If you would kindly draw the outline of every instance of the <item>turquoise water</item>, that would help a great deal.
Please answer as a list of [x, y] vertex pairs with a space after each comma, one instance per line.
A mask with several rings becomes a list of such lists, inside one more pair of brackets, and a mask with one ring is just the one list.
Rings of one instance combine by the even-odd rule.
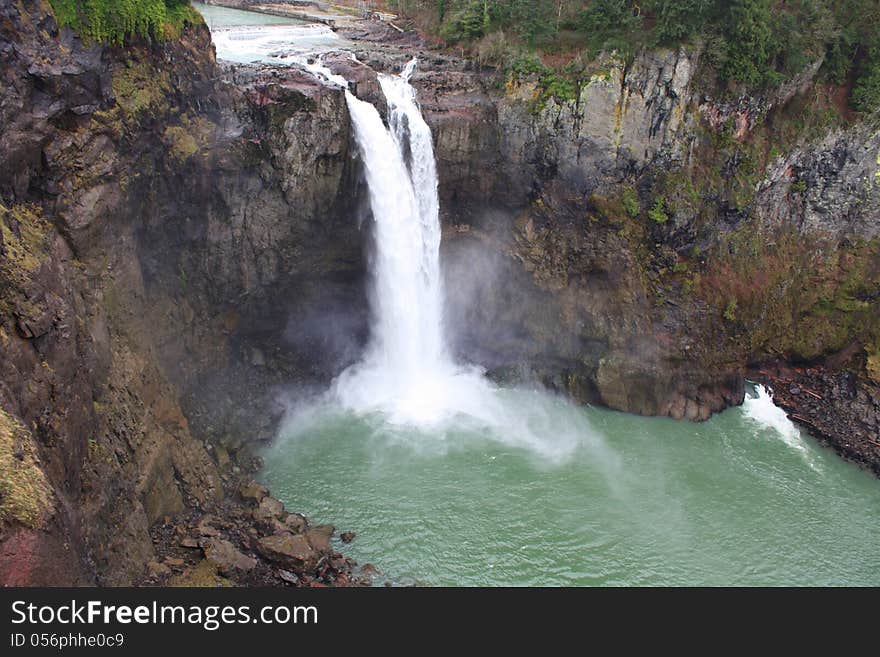
[[381, 415], [357, 416], [325, 404], [292, 413], [280, 438], [266, 453], [262, 479], [288, 507], [357, 534], [355, 542], [340, 549], [361, 563], [375, 563], [392, 583], [437, 585], [880, 585], [880, 481], [799, 433], [766, 398], [751, 400], [745, 409], [731, 409], [703, 424], [633, 416], [594, 408], [578, 409], [543, 392], [499, 390], [504, 403], [528, 419], [537, 441], [510, 440], [503, 428], [476, 427], [457, 421], [429, 429], [390, 425]]
[[285, 24], [293, 24], [299, 22], [294, 19], [276, 16], [255, 12], [239, 10], [197, 2], [192, 2], [193, 6], [202, 14], [210, 29], [219, 27]]

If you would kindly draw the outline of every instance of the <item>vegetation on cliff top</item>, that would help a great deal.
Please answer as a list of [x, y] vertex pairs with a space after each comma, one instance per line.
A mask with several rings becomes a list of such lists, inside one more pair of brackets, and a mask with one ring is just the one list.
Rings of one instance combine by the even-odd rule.
[[162, 40], [177, 37], [186, 22], [192, 23], [201, 22], [200, 14], [190, 5], [190, 0], [49, 0], [60, 27], [69, 27], [86, 40], [120, 45], [131, 35]]
[[[642, 47], [677, 47], [689, 43], [702, 43], [707, 62], [722, 88], [750, 91], [770, 87], [801, 72], [813, 62], [823, 61], [821, 74], [827, 82], [851, 87], [850, 103], [857, 111], [870, 111], [880, 105], [880, 4], [871, 0], [389, 0], [388, 5], [416, 19], [426, 32], [444, 42], [470, 48], [486, 63], [504, 66], [514, 74], [525, 72], [542, 78], [549, 75], [563, 98], [566, 90], [560, 79], [577, 79], [577, 66], [571, 62], [592, 60], [599, 51], [616, 51], [626, 58]], [[545, 65], [534, 64], [537, 55]]]

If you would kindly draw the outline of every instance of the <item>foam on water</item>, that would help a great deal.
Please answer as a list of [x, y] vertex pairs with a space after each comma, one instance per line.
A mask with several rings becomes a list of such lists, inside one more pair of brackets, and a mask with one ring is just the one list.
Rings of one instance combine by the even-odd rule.
[[281, 65], [299, 64], [305, 55], [337, 49], [344, 41], [327, 26], [319, 24], [304, 24], [302, 25], [271, 25], [220, 27], [212, 30], [212, 36], [217, 52], [218, 58], [233, 62], [244, 63], [260, 62]]
[[803, 456], [814, 470], [818, 467], [810, 456], [808, 448], [804, 441], [798, 428], [788, 417], [785, 411], [774, 403], [771, 391], [761, 384], [754, 384], [754, 394], [747, 393], [742, 408], [745, 418], [761, 428], [771, 432], [778, 437], [789, 447]]

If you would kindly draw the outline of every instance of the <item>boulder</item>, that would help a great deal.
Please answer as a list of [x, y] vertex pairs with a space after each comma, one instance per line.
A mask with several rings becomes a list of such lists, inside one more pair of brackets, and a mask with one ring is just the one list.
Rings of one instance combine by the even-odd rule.
[[210, 515], [205, 515], [200, 520], [196, 527], [196, 530], [199, 536], [206, 537], [215, 537], [220, 535], [220, 531], [210, 523], [214, 517]]
[[305, 535], [312, 548], [321, 553], [328, 553], [332, 551], [330, 540], [335, 530], [334, 526], [330, 525], [319, 525], [308, 530]]
[[292, 585], [299, 585], [300, 581], [299, 577], [295, 573], [282, 569], [278, 570], [278, 575], [281, 580], [288, 583]]
[[220, 539], [213, 539], [207, 543], [204, 549], [205, 555], [207, 559], [214, 563], [221, 574], [228, 576], [238, 572], [246, 572], [252, 570], [256, 565], [256, 559], [246, 555], [239, 551], [233, 544], [228, 541]]
[[279, 526], [279, 531], [288, 531], [295, 534], [302, 533], [307, 529], [308, 525], [307, 521], [303, 515], [292, 513], [286, 515], [282, 521], [276, 524]]
[[261, 500], [258, 507], [253, 513], [253, 517], [256, 522], [270, 525], [271, 526], [275, 520], [279, 520], [283, 519], [284, 509], [283, 505], [280, 501], [268, 496]]
[[257, 540], [256, 549], [262, 556], [286, 569], [301, 573], [315, 568], [318, 558], [318, 554], [304, 534], [295, 535], [290, 533], [280, 533]]
[[343, 55], [331, 55], [324, 58], [324, 63], [334, 74], [342, 76], [349, 82], [349, 89], [360, 99], [373, 104], [384, 120], [388, 114], [388, 107], [387, 100], [382, 90], [376, 71], [364, 64]]
[[251, 501], [258, 505], [264, 498], [268, 496], [269, 492], [267, 488], [251, 480], [250, 482], [242, 486], [239, 491], [242, 498], [246, 501]]
[[162, 577], [170, 575], [171, 571], [167, 565], [153, 561], [147, 564], [147, 576], [151, 579], [158, 579]]

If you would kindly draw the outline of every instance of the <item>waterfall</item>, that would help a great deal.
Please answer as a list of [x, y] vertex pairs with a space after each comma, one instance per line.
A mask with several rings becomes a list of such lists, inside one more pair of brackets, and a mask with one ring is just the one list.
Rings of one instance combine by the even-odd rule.
[[410, 78], [417, 62], [413, 59], [399, 76], [380, 75], [379, 80], [389, 108], [387, 128], [375, 107], [350, 93], [346, 80], [319, 64], [306, 65], [315, 74], [345, 88], [348, 107], [363, 165], [374, 224], [375, 256], [371, 264], [371, 337], [363, 358], [336, 378], [326, 401], [361, 416], [378, 413], [387, 426], [415, 426], [427, 434], [439, 439], [453, 432], [474, 431], [512, 445], [528, 448], [554, 460], [566, 458], [578, 444], [594, 435], [578, 410], [564, 401], [534, 390], [500, 390], [484, 377], [483, 369], [454, 362], [446, 345], [443, 330], [443, 290], [440, 263], [441, 232], [439, 218], [438, 181], [431, 132], [420, 111]]
[[[412, 252], [412, 256], [418, 261], [420, 288], [418, 298], [420, 318], [419, 332], [415, 341], [417, 348], [422, 355], [422, 365], [428, 365], [433, 369], [450, 366], [442, 333], [442, 287], [439, 256], [441, 237], [439, 214], [438, 181], [431, 131], [424, 119], [416, 102], [416, 92], [408, 82], [416, 65], [416, 59], [412, 59], [400, 76], [380, 76], [379, 81], [389, 106], [389, 123], [396, 148], [409, 165], [410, 181], [417, 205], [416, 223], [418, 235], [414, 242], [406, 245], [389, 244], [393, 253], [401, 247]], [[389, 270], [380, 261], [376, 272], [381, 276], [381, 269]], [[397, 277], [393, 275], [389, 283], [395, 286]], [[405, 221], [414, 222], [412, 215]], [[384, 250], [380, 244], [379, 253]]]
[[417, 62], [413, 59], [400, 76], [380, 75], [380, 83], [389, 106], [389, 128], [384, 124], [375, 106], [352, 95], [345, 81], [319, 65], [310, 65], [310, 70], [346, 88], [346, 98], [364, 168], [375, 232], [375, 257], [372, 267], [371, 307], [373, 313], [370, 342], [362, 361], [340, 374], [334, 385], [335, 394], [343, 405], [358, 412], [385, 411], [393, 422], [422, 424], [442, 415], [448, 379], [456, 372], [445, 345], [442, 327], [443, 296], [439, 257], [440, 237], [438, 185], [431, 133], [417, 105], [415, 91], [408, 81]]

